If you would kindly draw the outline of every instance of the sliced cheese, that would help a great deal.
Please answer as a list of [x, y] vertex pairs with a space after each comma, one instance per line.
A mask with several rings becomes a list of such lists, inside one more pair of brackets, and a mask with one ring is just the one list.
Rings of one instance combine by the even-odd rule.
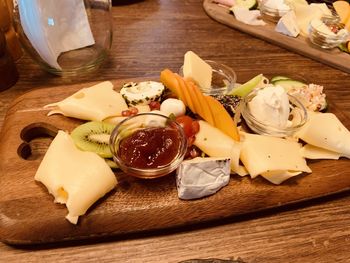
[[262, 15], [261, 14], [259, 10], [249, 10], [249, 9], [245, 7], [234, 6], [229, 9], [233, 12], [233, 13], [236, 19], [241, 22], [247, 24], [257, 26], [263, 26], [267, 24], [261, 19], [258, 18]]
[[84, 215], [89, 207], [108, 192], [114, 188], [117, 183], [116, 177], [110, 168], [103, 159], [94, 153], [81, 151], [77, 149], [70, 135], [60, 130], [52, 142], [49, 147], [35, 175], [35, 180], [39, 181], [45, 185], [49, 192], [55, 198], [54, 202], [65, 204], [69, 212], [66, 217], [71, 223], [76, 224], [79, 216]]
[[111, 116], [121, 115], [121, 112], [128, 109], [127, 105], [121, 94], [113, 90], [113, 84], [108, 81], [103, 82], [88, 88], [84, 88], [78, 91], [69, 97], [59, 102], [53, 103], [45, 106], [45, 108], [49, 108], [53, 107], [55, 108], [48, 113], [49, 116], [53, 114], [62, 114], [68, 117], [72, 117], [85, 120], [100, 121]]
[[234, 140], [230, 137], [208, 123], [204, 121], [199, 120], [200, 129], [199, 130], [195, 137], [194, 145], [196, 146], [210, 157], [225, 157], [231, 159], [231, 170], [234, 172], [242, 171], [239, 167], [239, 159], [241, 148], [241, 143]]
[[311, 172], [311, 169], [307, 165], [305, 159], [301, 156], [300, 151], [301, 145], [297, 142], [280, 138], [253, 134], [243, 133], [243, 144], [241, 152], [241, 160], [252, 178], [255, 178], [256, 176], [273, 172], [278, 171], [278, 173], [291, 172]]
[[215, 193], [228, 184], [230, 177], [230, 159], [224, 158], [216, 158], [208, 157], [204, 158], [199, 157], [192, 159], [183, 161], [178, 168], [176, 174], [176, 181], [178, 192], [179, 198], [184, 199], [195, 199], [214, 194]]
[[192, 51], [189, 51], [185, 53], [184, 60], [183, 72], [184, 78], [189, 78], [193, 80], [198, 84], [201, 89], [206, 90], [210, 90], [211, 86], [212, 76], [212, 67]]
[[295, 135], [298, 138], [312, 145], [331, 151], [338, 153], [344, 157], [350, 158], [350, 132], [340, 121], [333, 113], [322, 113], [308, 112], [309, 119], [306, 123]]
[[342, 156], [340, 154], [335, 152], [331, 151], [321, 148], [308, 144], [306, 144], [301, 150], [301, 154], [304, 158], [311, 159], [338, 159]]
[[284, 181], [292, 177], [299, 175], [302, 172], [291, 172], [283, 170], [281, 171], [273, 171], [262, 173], [261, 176], [272, 183], [278, 185], [282, 183]]

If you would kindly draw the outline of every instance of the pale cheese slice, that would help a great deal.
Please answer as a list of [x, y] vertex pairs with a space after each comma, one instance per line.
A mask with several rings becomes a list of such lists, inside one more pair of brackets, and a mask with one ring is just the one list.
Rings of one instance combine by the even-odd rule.
[[283, 171], [273, 171], [262, 173], [261, 176], [272, 183], [278, 185], [282, 183], [284, 181], [292, 177], [299, 175], [302, 172], [292, 172], [281, 170]]
[[212, 67], [192, 51], [189, 51], [185, 53], [184, 59], [183, 72], [184, 78], [189, 78], [193, 80], [199, 85], [201, 89], [206, 90], [210, 90], [211, 86], [212, 76]]
[[249, 10], [249, 9], [245, 7], [234, 6], [229, 9], [233, 12], [233, 13], [236, 19], [241, 22], [250, 25], [259, 26], [263, 26], [267, 24], [261, 19], [258, 18], [262, 15], [261, 14], [259, 10]]
[[68, 117], [72, 117], [84, 120], [101, 121], [111, 116], [120, 116], [121, 112], [128, 109], [127, 105], [121, 94], [113, 90], [113, 85], [110, 81], [106, 81], [88, 88], [84, 88], [78, 91], [69, 97], [59, 102], [53, 103], [45, 106], [45, 108], [49, 108], [53, 107], [55, 108], [48, 113], [49, 116], [53, 114], [62, 114]]
[[306, 144], [301, 150], [301, 154], [304, 158], [311, 159], [332, 159], [336, 160], [340, 158], [341, 156], [340, 154], [335, 152], [331, 151], [321, 148], [308, 144]]
[[204, 121], [199, 120], [200, 129], [199, 130], [195, 137], [194, 145], [196, 146], [210, 157], [225, 157], [231, 159], [231, 171], [238, 173], [242, 173], [242, 169], [239, 168], [239, 159], [241, 148], [241, 143], [234, 140], [215, 127], [211, 126], [210, 124]]
[[340, 121], [335, 114], [331, 113], [322, 113], [308, 112], [308, 120], [304, 126], [295, 134], [296, 137], [312, 145], [331, 151], [338, 153], [344, 157], [350, 158], [350, 132]]
[[248, 171], [251, 177], [254, 178], [260, 175], [278, 171], [278, 173], [283, 174], [286, 172], [306, 172], [310, 173], [311, 169], [307, 166], [306, 161], [301, 155], [300, 152], [301, 145], [297, 142], [280, 138], [246, 133], [242, 133], [243, 139], [243, 144], [240, 157], [242, 162]]
[[45, 185], [49, 192], [55, 198], [54, 202], [65, 204], [69, 212], [66, 217], [71, 223], [76, 224], [79, 216], [84, 215], [89, 207], [108, 192], [116, 186], [117, 182], [116, 178], [110, 167], [106, 163], [103, 158], [94, 153], [81, 151], [77, 149], [70, 135], [60, 130], [52, 142], [49, 147], [35, 175], [35, 180], [39, 181]]

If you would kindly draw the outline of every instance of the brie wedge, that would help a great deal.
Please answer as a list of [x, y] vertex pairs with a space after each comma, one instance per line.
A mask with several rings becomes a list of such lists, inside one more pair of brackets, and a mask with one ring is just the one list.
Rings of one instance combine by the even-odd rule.
[[198, 157], [191, 160], [186, 160], [182, 162], [177, 170], [176, 175], [176, 182], [178, 191], [178, 195], [180, 199], [195, 199], [214, 194], [215, 193], [228, 184], [230, 177], [230, 159], [224, 158], [210, 158], [212, 157], [204, 158]]
[[297, 24], [296, 17], [294, 11], [289, 11], [289, 12], [282, 16], [278, 22], [274, 30], [285, 35], [293, 37], [297, 37], [298, 36], [300, 32], [299, 28]]
[[68, 117], [72, 117], [84, 120], [101, 121], [112, 116], [121, 116], [121, 112], [128, 109], [127, 105], [121, 94], [113, 90], [113, 84], [108, 81], [103, 82], [88, 88], [84, 88], [78, 91], [69, 97], [59, 102], [53, 103], [45, 106], [45, 108], [54, 108], [48, 114], [48, 116], [55, 114], [62, 114]]
[[77, 149], [70, 135], [60, 130], [52, 142], [49, 147], [35, 175], [35, 179], [45, 185], [48, 190], [54, 197], [54, 202], [66, 204], [69, 213], [66, 217], [71, 223], [76, 224], [80, 215], [84, 215], [90, 206], [96, 202], [100, 198], [115, 187], [117, 183], [116, 177], [104, 159], [94, 153], [81, 151]]

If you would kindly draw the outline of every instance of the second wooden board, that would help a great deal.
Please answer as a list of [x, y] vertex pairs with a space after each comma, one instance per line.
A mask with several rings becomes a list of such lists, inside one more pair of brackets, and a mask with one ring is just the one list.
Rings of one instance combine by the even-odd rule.
[[211, 0], [204, 0], [203, 5], [205, 11], [211, 18], [221, 23], [238, 30], [262, 39], [273, 44], [277, 45], [297, 53], [346, 72], [350, 74], [350, 54], [343, 52], [336, 48], [329, 50], [319, 48], [311, 43], [308, 38], [301, 36], [295, 38], [284, 35], [275, 31], [275, 27], [276, 25], [270, 22], [263, 26], [254, 26], [242, 23], [235, 19], [233, 15], [229, 13], [229, 9], [221, 6], [215, 3]]

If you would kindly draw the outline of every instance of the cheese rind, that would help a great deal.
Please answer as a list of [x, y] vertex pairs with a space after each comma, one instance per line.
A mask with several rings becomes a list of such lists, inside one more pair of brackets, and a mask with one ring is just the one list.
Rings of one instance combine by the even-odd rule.
[[210, 90], [211, 86], [212, 76], [212, 67], [192, 51], [189, 51], [185, 53], [184, 60], [183, 72], [184, 78], [189, 78], [193, 80], [198, 84], [201, 89], [206, 90]]
[[294, 11], [290, 11], [281, 17], [277, 24], [275, 28], [275, 31], [287, 35], [287, 36], [296, 37], [299, 35], [300, 31], [298, 24], [297, 26], [296, 17]]
[[209, 157], [205, 158], [198, 157], [191, 160], [186, 160], [182, 162], [177, 170], [176, 175], [176, 181], [178, 192], [178, 197], [185, 200], [192, 199], [200, 198], [206, 196], [211, 195], [215, 193], [228, 184], [230, 177], [230, 159], [226, 158], [213, 158]]
[[280, 138], [260, 135], [254, 134], [242, 133], [243, 138], [243, 144], [241, 152], [241, 160], [252, 178], [254, 178], [260, 175], [277, 171], [281, 174], [288, 172], [311, 172], [311, 169], [307, 166], [306, 161], [301, 155], [300, 152], [301, 145], [297, 142]]
[[66, 218], [73, 224], [77, 223], [78, 217], [86, 213], [87, 209], [101, 197], [114, 188], [117, 183], [116, 177], [110, 168], [103, 159], [94, 153], [81, 151], [77, 149], [70, 135], [60, 130], [52, 142], [49, 147], [35, 175], [35, 180], [39, 181], [45, 185], [48, 190], [55, 198], [55, 202], [65, 204], [69, 212]]
[[59, 102], [53, 103], [45, 106], [45, 108], [49, 108], [53, 107], [55, 108], [48, 113], [49, 116], [53, 114], [62, 114], [68, 117], [72, 117], [84, 120], [101, 121], [112, 116], [120, 116], [122, 111], [129, 109], [121, 94], [113, 90], [113, 83], [106, 81], [87, 88], [83, 88], [67, 98]]

